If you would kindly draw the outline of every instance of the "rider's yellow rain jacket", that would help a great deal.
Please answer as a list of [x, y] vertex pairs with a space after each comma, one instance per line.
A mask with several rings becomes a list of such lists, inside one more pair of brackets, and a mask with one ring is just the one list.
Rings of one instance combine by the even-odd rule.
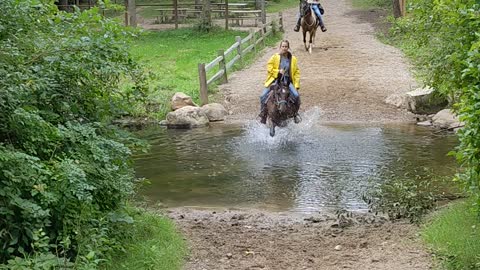
[[[269, 87], [272, 82], [276, 79], [279, 73], [281, 56], [277, 53], [272, 56], [269, 60], [267, 64], [267, 78], [265, 82], [265, 87]], [[290, 53], [289, 52], [290, 64], [290, 77], [294, 86], [297, 90], [300, 88], [300, 72], [297, 65], [297, 58]]]

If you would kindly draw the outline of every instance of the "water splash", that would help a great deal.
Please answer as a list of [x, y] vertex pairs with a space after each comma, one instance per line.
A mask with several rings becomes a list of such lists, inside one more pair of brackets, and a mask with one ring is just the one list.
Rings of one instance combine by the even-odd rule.
[[297, 142], [302, 139], [311, 136], [313, 128], [320, 123], [322, 112], [319, 107], [315, 107], [300, 114], [302, 120], [299, 124], [295, 124], [290, 118], [286, 127], [277, 127], [275, 136], [271, 137], [269, 133], [269, 127], [260, 123], [255, 120], [249, 121], [245, 124], [244, 128], [246, 132], [245, 136], [241, 138], [242, 142], [240, 143], [250, 144], [254, 144], [269, 148], [288, 145], [288, 144]]

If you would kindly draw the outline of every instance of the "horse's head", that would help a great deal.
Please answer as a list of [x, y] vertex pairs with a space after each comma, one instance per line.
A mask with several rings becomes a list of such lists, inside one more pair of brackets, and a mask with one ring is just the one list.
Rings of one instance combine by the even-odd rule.
[[308, 4], [307, 0], [302, 0], [301, 3], [301, 9], [303, 13], [304, 16], [311, 13], [311, 12], [310, 4]]
[[281, 114], [285, 112], [287, 108], [287, 104], [290, 93], [289, 87], [288, 84], [281, 81], [272, 86], [274, 100], [278, 110]]

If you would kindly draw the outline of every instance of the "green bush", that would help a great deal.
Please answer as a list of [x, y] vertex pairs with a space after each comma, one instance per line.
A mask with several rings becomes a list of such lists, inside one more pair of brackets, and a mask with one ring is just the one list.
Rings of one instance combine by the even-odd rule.
[[[129, 56], [128, 40], [136, 33], [115, 22], [101, 17], [97, 9], [69, 13], [59, 12], [51, 0], [1, 0], [0, 5], [0, 79], [0, 179], [0, 264], [9, 263], [10, 268], [41, 268], [45, 265], [67, 265], [74, 263], [80, 268], [99, 264], [103, 255], [116, 246], [114, 235], [118, 232], [118, 225], [131, 221], [123, 212], [123, 205], [132, 192], [134, 176], [130, 158], [131, 148], [136, 146], [136, 141], [108, 124], [110, 119], [126, 112], [146, 95], [144, 78], [140, 68]], [[133, 86], [126, 92], [120, 90], [120, 82], [128, 81]]]
[[465, 127], [459, 132], [460, 144], [456, 151], [456, 156], [464, 170], [457, 178], [465, 183], [474, 196], [478, 198], [480, 204], [480, 80], [480, 4], [478, 0], [440, 0], [436, 1], [426, 0], [411, 0], [408, 6], [408, 16], [395, 22], [392, 33], [392, 40], [402, 47], [415, 63], [421, 77], [427, 85], [431, 85], [449, 98]]

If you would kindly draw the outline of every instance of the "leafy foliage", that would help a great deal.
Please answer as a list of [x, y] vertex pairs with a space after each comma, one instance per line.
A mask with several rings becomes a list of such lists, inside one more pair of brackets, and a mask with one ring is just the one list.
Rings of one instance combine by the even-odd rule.
[[435, 203], [439, 196], [439, 192], [432, 190], [433, 185], [429, 179], [425, 179], [421, 174], [414, 177], [407, 175], [402, 178], [393, 178], [389, 181], [381, 184], [377, 189], [371, 191], [363, 196], [363, 200], [368, 204], [371, 211], [386, 213], [389, 219], [393, 220], [405, 218], [415, 223], [419, 222], [423, 216], [435, 207]]
[[[2, 0], [0, 4], [0, 79], [0, 176], [0, 263], [9, 263], [10, 268], [48, 269], [60, 264], [66, 267], [71, 264], [88, 268], [101, 262], [101, 258], [111, 249], [116, 247], [114, 238], [110, 237], [118, 231], [118, 224], [129, 222], [128, 218], [111, 218], [121, 214], [125, 202], [132, 192], [134, 177], [130, 159], [131, 148], [138, 146], [136, 141], [108, 124], [109, 120], [127, 111], [146, 96], [145, 78], [140, 68], [130, 57], [127, 41], [137, 33], [100, 16], [96, 8], [86, 11], [69, 13], [59, 12], [51, 0]], [[121, 82], [131, 81], [130, 91], [120, 91]]]
[[466, 183], [473, 195], [477, 197], [477, 203], [480, 203], [480, 65], [480, 2], [476, 0], [411, 0], [408, 9], [409, 15], [405, 19], [397, 21], [392, 33], [393, 40], [402, 46], [406, 53], [413, 59], [425, 83], [439, 90], [445, 95], [449, 97], [465, 126], [459, 133], [460, 144], [455, 155], [465, 169], [458, 179]]

